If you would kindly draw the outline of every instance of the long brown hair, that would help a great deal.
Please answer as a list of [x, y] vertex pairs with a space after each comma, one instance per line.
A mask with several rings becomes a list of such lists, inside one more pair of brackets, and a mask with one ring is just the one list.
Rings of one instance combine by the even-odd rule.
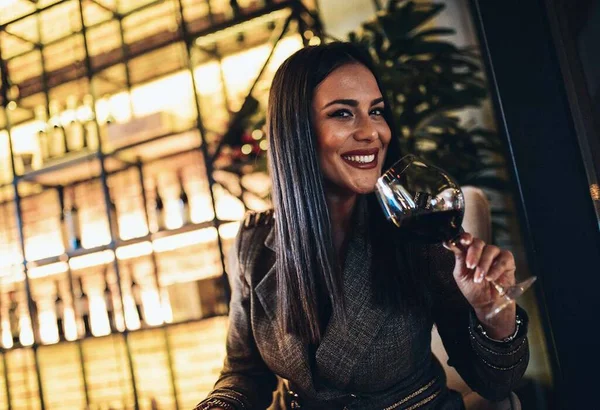
[[321, 320], [319, 312], [327, 305], [341, 318], [345, 318], [341, 270], [336, 261], [333, 244], [329, 212], [326, 202], [317, 150], [317, 138], [311, 119], [311, 109], [315, 88], [335, 69], [346, 64], [357, 63], [364, 65], [374, 74], [385, 101], [384, 116], [393, 132], [384, 164], [386, 170], [400, 155], [399, 143], [391, 119], [392, 113], [371, 58], [367, 51], [351, 43], [336, 42], [301, 49], [288, 58], [279, 68], [275, 75], [270, 92], [268, 115], [268, 132], [270, 140], [269, 159], [274, 207], [277, 216], [275, 226], [278, 242], [276, 261], [278, 301], [278, 317], [287, 331], [298, 335], [307, 342], [318, 342], [321, 338]]

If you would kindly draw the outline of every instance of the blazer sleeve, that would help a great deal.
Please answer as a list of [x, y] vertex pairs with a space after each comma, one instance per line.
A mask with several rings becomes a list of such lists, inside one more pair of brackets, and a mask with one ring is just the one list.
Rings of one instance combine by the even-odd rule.
[[430, 275], [433, 280], [432, 287], [433, 317], [449, 358], [448, 365], [453, 366], [471, 388], [486, 399], [494, 401], [500, 401], [507, 397], [522, 377], [528, 365], [529, 357], [529, 349], [527, 335], [528, 318], [526, 312], [517, 305], [517, 314], [521, 320], [517, 336], [510, 342], [497, 342], [487, 338], [476, 328], [479, 323], [474, 311], [462, 294], [453, 277], [454, 255], [440, 245], [429, 249]]
[[271, 403], [274, 390], [277, 384], [277, 379], [264, 362], [257, 348], [251, 327], [250, 304], [250, 285], [244, 267], [245, 263], [241, 263], [240, 252], [248, 244], [256, 243], [257, 228], [246, 228], [242, 226], [235, 241], [235, 246], [228, 259], [228, 277], [231, 289], [231, 298], [229, 308], [229, 324], [226, 343], [226, 357], [219, 377], [208, 397], [197, 405], [196, 409], [210, 408], [210, 403], [217, 407], [221, 400], [238, 410], [257, 409], [267, 408]]

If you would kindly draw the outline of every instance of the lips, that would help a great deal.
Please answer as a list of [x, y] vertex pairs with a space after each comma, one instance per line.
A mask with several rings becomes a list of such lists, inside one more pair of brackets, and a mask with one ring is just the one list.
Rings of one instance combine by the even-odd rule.
[[376, 167], [378, 163], [378, 158], [379, 148], [374, 148], [370, 149], [355, 150], [349, 151], [341, 155], [342, 159], [349, 165], [355, 168], [362, 169], [371, 169]]

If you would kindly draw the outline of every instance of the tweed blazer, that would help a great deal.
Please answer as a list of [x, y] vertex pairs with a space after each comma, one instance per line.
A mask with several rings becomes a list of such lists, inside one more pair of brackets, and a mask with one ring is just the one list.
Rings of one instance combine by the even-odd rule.
[[[238, 410], [302, 408], [307, 409], [439, 409], [452, 410], [465, 409], [461, 396], [446, 387], [444, 370], [431, 351], [431, 327], [436, 324], [449, 357], [449, 364], [454, 366], [471, 388], [487, 399], [500, 401], [507, 396], [522, 376], [528, 364], [527, 315], [521, 308], [517, 307], [522, 322], [517, 337], [510, 342], [494, 342], [477, 331], [477, 318], [456, 285], [452, 275], [454, 260], [452, 253], [440, 246], [429, 246], [424, 249], [424, 265], [438, 280], [432, 286], [433, 306], [428, 311], [399, 313], [373, 303], [371, 296], [371, 247], [367, 233], [367, 215], [359, 217], [349, 242], [343, 272], [343, 289], [348, 320], [345, 324], [333, 313], [319, 345], [314, 352], [294, 335], [285, 332], [278, 323], [275, 263], [276, 237], [272, 212], [248, 215], [240, 230], [229, 263], [228, 275], [232, 292], [227, 340], [227, 353], [224, 366], [212, 392], [199, 404], [199, 408], [217, 400], [222, 400]], [[389, 274], [399, 274], [391, 266]]]

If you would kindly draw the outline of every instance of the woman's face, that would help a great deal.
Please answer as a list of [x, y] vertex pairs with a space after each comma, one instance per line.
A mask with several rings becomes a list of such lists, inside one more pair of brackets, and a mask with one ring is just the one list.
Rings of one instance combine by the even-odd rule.
[[381, 92], [371, 71], [360, 63], [343, 65], [335, 70], [320, 83], [316, 89], [312, 105], [313, 125], [317, 135], [319, 160], [324, 177], [326, 191], [343, 194], [362, 194], [372, 192], [381, 173], [386, 151], [391, 138], [391, 131], [383, 115], [384, 104]]

